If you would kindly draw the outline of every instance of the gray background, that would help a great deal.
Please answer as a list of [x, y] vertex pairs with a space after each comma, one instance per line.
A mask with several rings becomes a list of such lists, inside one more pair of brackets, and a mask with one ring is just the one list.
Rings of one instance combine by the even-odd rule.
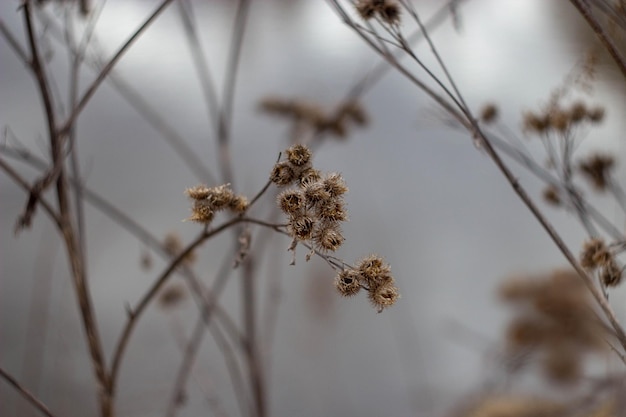
[[[436, 106], [402, 77], [392, 72], [366, 95], [363, 102], [372, 119], [369, 129], [356, 129], [347, 142], [327, 141], [314, 156], [319, 169], [341, 172], [351, 190], [347, 197], [350, 220], [344, 228], [347, 241], [338, 254], [349, 263], [371, 252], [381, 253], [389, 262], [403, 296], [396, 306], [378, 315], [363, 296], [341, 300], [332, 287], [333, 272], [317, 258], [307, 263], [300, 248], [296, 267], [289, 267], [288, 239], [280, 235], [253, 245], [269, 245], [258, 285], [265, 292], [268, 277], [278, 273], [283, 283], [275, 337], [265, 347], [272, 352], [268, 374], [272, 415], [310, 416], [333, 415], [429, 415], [447, 408], [478, 388], [498, 366], [490, 352], [498, 347], [507, 314], [493, 294], [498, 284], [512, 274], [540, 273], [565, 264], [562, 257], [489, 160], [471, 144], [469, 136], [446, 127]], [[237, 191], [251, 196], [262, 187], [278, 152], [286, 147], [287, 124], [258, 114], [255, 103], [266, 95], [306, 98], [332, 107], [379, 59], [343, 24], [324, 1], [258, 1], [252, 6], [236, 93], [233, 144]], [[40, 375], [35, 392], [60, 416], [88, 415], [94, 404], [94, 385], [63, 251], [48, 219], [39, 211], [32, 229], [13, 237], [13, 225], [27, 198], [5, 175], [0, 175], [0, 365], [27, 383], [26, 365], [35, 361]], [[433, 36], [469, 104], [477, 110], [488, 100], [499, 104], [504, 124], [519, 132], [521, 112], [541, 105], [590, 45], [573, 11], [538, 0], [471, 0], [461, 8], [462, 28], [459, 33], [447, 22]], [[190, 213], [183, 190], [198, 181], [162, 139], [108, 84], [103, 85], [81, 116], [78, 126], [79, 152], [87, 184], [159, 237], [174, 230], [187, 242], [198, 232], [198, 225], [180, 222]], [[116, 67], [116, 73], [132, 84], [173, 124], [214, 173], [218, 174], [215, 143], [176, 7], [167, 10]], [[124, 361], [117, 404], [119, 415], [162, 415], [180, 357], [175, 335], [178, 330], [187, 334], [196, 318], [192, 300], [168, 313], [153, 306], [139, 324]], [[124, 303], [135, 303], [164, 265], [158, 260], [148, 273], [139, 266], [143, 245], [96, 210], [87, 209], [90, 285], [106, 350], [109, 355], [125, 318]], [[47, 156], [42, 111], [33, 80], [3, 40], [0, 44], [0, 124], [11, 129], [33, 151]], [[188, 405], [179, 415], [205, 415], [206, 405], [197, 386], [206, 386], [230, 416], [238, 412], [222, 359], [213, 343], [207, 341], [190, 384]], [[622, 156], [623, 98], [611, 80], [618, 76], [602, 65], [592, 100], [607, 106], [608, 122], [588, 135], [580, 150], [604, 148]], [[195, 3], [203, 44], [216, 79], [221, 84], [233, 12], [232, 2]], [[97, 28], [97, 39], [108, 57], [145, 17], [157, 2], [109, 0]], [[212, 279], [229, 239], [218, 239], [203, 245], [197, 271], [208, 280]], [[573, 219], [547, 207], [547, 213], [576, 253], [584, 235]], [[18, 415], [24, 408], [12, 389], [0, 383], [0, 409], [3, 415]], [[16, 1], [0, 3], [1, 19], [24, 42]], [[66, 91], [67, 57], [58, 48], [50, 63], [61, 91]], [[516, 165], [522, 184], [537, 198], [542, 185]], [[233, 280], [222, 300], [227, 309], [237, 312], [238, 287]], [[45, 332], [28, 336], [29, 318], [34, 304], [37, 321], [46, 316]], [[44, 344], [43, 357], [29, 358], [28, 337]], [[624, 222], [608, 199], [598, 203], [619, 226]], [[610, 298], [620, 318], [625, 318], [622, 290]], [[416, 2], [423, 17], [430, 16], [440, 2]], [[27, 178], [36, 179], [35, 171], [11, 160]], [[417, 49], [427, 63], [435, 63], [423, 44]], [[94, 75], [85, 71], [85, 86]], [[541, 156], [541, 147], [528, 143]], [[270, 193], [263, 204], [272, 206]]]

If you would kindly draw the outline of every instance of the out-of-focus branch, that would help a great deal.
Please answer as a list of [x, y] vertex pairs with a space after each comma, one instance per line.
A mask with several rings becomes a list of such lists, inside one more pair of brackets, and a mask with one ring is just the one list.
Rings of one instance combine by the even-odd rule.
[[42, 401], [37, 398], [29, 391], [25, 388], [14, 378], [7, 372], [2, 368], [0, 368], [0, 375], [5, 381], [11, 385], [30, 403], [42, 413], [48, 417], [56, 417]]
[[569, 0], [575, 8], [576, 8], [587, 23], [595, 33], [600, 41], [611, 56], [615, 62], [618, 68], [626, 80], [626, 59], [620, 52], [612, 39], [594, 15], [586, 0]]

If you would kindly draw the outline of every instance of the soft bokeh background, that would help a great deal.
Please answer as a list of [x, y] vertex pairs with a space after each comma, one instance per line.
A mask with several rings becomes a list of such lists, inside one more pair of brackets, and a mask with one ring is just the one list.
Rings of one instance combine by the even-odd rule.
[[[540, 273], [565, 264], [560, 254], [487, 157], [476, 149], [467, 135], [452, 130], [442, 122], [440, 111], [403, 77], [391, 72], [362, 100], [373, 121], [367, 129], [355, 129], [348, 141], [326, 141], [314, 155], [317, 168], [342, 172], [351, 190], [347, 197], [350, 221], [344, 228], [347, 241], [338, 254], [349, 263], [370, 252], [382, 253], [390, 263], [403, 297], [395, 307], [377, 315], [364, 297], [341, 299], [332, 288], [333, 273], [321, 260], [304, 261], [305, 250], [299, 250], [296, 267], [289, 266], [288, 241], [283, 235], [253, 242], [253, 247], [266, 246], [258, 277], [263, 312], [270, 303], [279, 303], [275, 334], [263, 327], [263, 315], [259, 316], [267, 359], [272, 414], [306, 416], [337, 415], [429, 415], [446, 409], [479, 387], [498, 366], [490, 352], [498, 346], [507, 312], [493, 296], [498, 283], [512, 274]], [[379, 59], [343, 24], [324, 1], [255, 1], [251, 10], [236, 91], [232, 146], [236, 175], [235, 190], [253, 196], [263, 185], [279, 151], [287, 147], [287, 125], [257, 113], [258, 100], [268, 95], [305, 98], [332, 107]], [[63, 250], [49, 220], [39, 212], [32, 229], [13, 236], [13, 226], [27, 196], [4, 175], [0, 175], [0, 365], [34, 390], [58, 415], [77, 416], [92, 412], [96, 393]], [[444, 22], [432, 35], [467, 101], [477, 110], [487, 101], [499, 104], [504, 123], [517, 131], [522, 110], [537, 108], [593, 44], [593, 39], [568, 4], [533, 0], [468, 0], [460, 6], [461, 27]], [[198, 225], [180, 222], [190, 211], [183, 190], [199, 181], [163, 140], [108, 84], [103, 84], [78, 121], [78, 149], [87, 185], [158, 236], [175, 230], [186, 243], [198, 232]], [[179, 132], [213, 172], [218, 174], [215, 140], [182, 29], [177, 6], [171, 6], [116, 66], [115, 73], [139, 91]], [[124, 361], [118, 403], [119, 415], [162, 415], [181, 356], [176, 335], [189, 333], [197, 314], [191, 299], [171, 312], [153, 306], [139, 323]], [[143, 245], [97, 210], [87, 206], [89, 265], [92, 293], [107, 354], [111, 352], [125, 318], [124, 305], [135, 303], [164, 265], [156, 259], [151, 272], [140, 269]], [[42, 112], [34, 81], [4, 41], [0, 43], [0, 124], [34, 152], [47, 156]], [[239, 413], [222, 359], [213, 341], [206, 341], [189, 384], [189, 401], [179, 415], [206, 415], [207, 405], [199, 387], [207, 389], [229, 416]], [[218, 86], [222, 84], [235, 1], [194, 2], [202, 43]], [[618, 76], [602, 61], [592, 100], [607, 107], [608, 122], [590, 134], [580, 149], [606, 149], [622, 157], [624, 95], [612, 81]], [[151, 1], [108, 0], [98, 23], [96, 37], [104, 56], [110, 56], [158, 3]], [[231, 243], [228, 237], [206, 243], [199, 253], [198, 273], [210, 283]], [[576, 252], [584, 236], [574, 220], [546, 207], [547, 213]], [[30, 410], [6, 383], [0, 383], [0, 414], [22, 415]], [[54, 42], [49, 42], [50, 64], [61, 92], [67, 91], [67, 59]], [[17, 1], [0, 3], [2, 21], [24, 42]], [[221, 302], [237, 316], [238, 282], [233, 278]], [[521, 183], [537, 198], [542, 186], [519, 167]], [[438, 1], [419, 1], [418, 10], [427, 18], [442, 4]], [[626, 319], [622, 291], [610, 298], [620, 318]], [[267, 288], [273, 278], [282, 281], [280, 297], [271, 296]], [[599, 202], [612, 219], [624, 224], [609, 202]], [[36, 171], [12, 160], [29, 179], [36, 179]], [[272, 202], [270, 193], [258, 215], [267, 218]], [[423, 44], [418, 49], [427, 62], [433, 62]], [[84, 86], [94, 76], [86, 71]]]

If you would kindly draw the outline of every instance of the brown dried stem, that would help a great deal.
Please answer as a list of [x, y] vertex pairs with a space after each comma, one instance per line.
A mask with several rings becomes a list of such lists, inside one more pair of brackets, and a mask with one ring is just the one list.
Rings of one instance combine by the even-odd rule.
[[586, 0], [569, 0], [572, 4], [579, 12], [593, 31], [594, 31], [598, 38], [615, 62], [618, 68], [626, 80], [626, 59], [620, 52], [615, 43], [594, 15]]
[[0, 368], [0, 376], [8, 383], [12, 386], [31, 404], [38, 410], [43, 414], [49, 417], [56, 417], [43, 402], [33, 395], [30, 391], [25, 388], [14, 378], [6, 371], [2, 368]]
[[160, 14], [173, 0], [164, 0], [157, 8], [120, 48], [103, 68], [92, 83], [87, 89], [59, 130], [60, 133], [66, 133], [74, 123], [77, 118], [98, 88], [107, 77], [107, 76], [124, 54], [140, 36]]
[[[343, 20], [351, 27], [371, 46], [412, 82], [425, 92], [444, 108], [447, 112], [470, 132], [473, 137], [478, 139], [486, 152], [509, 183], [515, 192], [548, 234], [558, 248], [584, 281], [612, 327], [616, 337], [624, 349], [626, 349], [626, 333], [616, 317], [614, 312], [601, 290], [596, 286], [594, 278], [583, 269], [558, 233], [533, 201], [492, 145], [488, 138], [482, 131], [471, 111], [467, 106], [461, 105], [457, 102], [453, 105], [444, 98], [421, 82], [391, 55], [386, 53], [369, 38], [349, 16], [337, 0], [331, 0]], [[431, 48], [438, 57], [436, 49], [431, 42]], [[440, 65], [444, 63], [438, 58]]]

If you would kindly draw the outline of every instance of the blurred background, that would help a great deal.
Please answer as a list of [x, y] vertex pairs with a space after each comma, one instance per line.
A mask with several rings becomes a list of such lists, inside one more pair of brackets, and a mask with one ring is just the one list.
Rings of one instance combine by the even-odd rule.
[[[346, 242], [336, 255], [350, 263], [370, 253], [382, 254], [390, 264], [403, 298], [393, 307], [378, 315], [363, 295], [343, 300], [333, 288], [334, 273], [320, 258], [305, 262], [305, 249], [299, 249], [295, 266], [290, 266], [289, 238], [254, 229], [251, 251], [263, 250], [258, 262], [259, 328], [272, 415], [311, 416], [334, 415], [440, 415], [480, 388], [500, 368], [495, 353], [500, 345], [508, 311], [495, 297], [496, 286], [511, 275], [539, 274], [564, 265], [566, 261], [496, 169], [466, 133], [450, 128], [437, 106], [399, 74], [391, 71], [363, 96], [362, 103], [372, 120], [367, 128], [354, 129], [346, 140], [327, 139], [315, 150], [314, 165], [320, 170], [341, 172], [350, 190], [346, 197], [350, 221], [343, 227]], [[235, 92], [232, 138], [235, 191], [253, 197], [265, 183], [279, 152], [288, 147], [289, 127], [283, 121], [258, 113], [258, 101], [269, 96], [306, 99], [332, 109], [380, 60], [324, 1], [262, 0], [251, 5]], [[38, 211], [32, 228], [14, 236], [14, 225], [25, 204], [27, 195], [3, 173], [0, 178], [0, 364], [61, 416], [94, 415], [96, 391], [63, 247], [50, 220]], [[590, 49], [599, 49], [594, 37], [569, 3], [534, 0], [466, 0], [459, 3], [455, 19], [446, 19], [431, 34], [468, 104], [477, 111], [487, 102], [498, 105], [501, 123], [521, 135], [521, 112], [539, 108]], [[186, 244], [201, 230], [198, 224], [180, 222], [190, 214], [184, 190], [200, 182], [192, 170], [108, 81], [98, 91], [78, 120], [78, 152], [86, 185], [161, 239], [173, 232]], [[171, 5], [115, 66], [114, 74], [153, 107], [183, 138], [212, 174], [219, 175], [216, 140], [187, 43], [178, 5]], [[123, 363], [117, 405], [118, 415], [148, 416], [164, 414], [181, 357], [181, 341], [188, 337], [198, 314], [189, 294], [180, 304], [166, 309], [154, 303], [136, 328]], [[166, 265], [153, 255], [150, 269], [141, 266], [150, 250], [91, 205], [87, 205], [87, 244], [91, 290], [107, 358], [126, 320], [125, 305], [134, 305]], [[44, 115], [36, 86], [29, 72], [4, 40], [0, 42], [0, 121], [5, 146], [18, 142], [37, 155], [48, 158]], [[224, 360], [211, 337], [206, 337], [188, 385], [187, 400], [178, 415], [239, 414]], [[590, 132], [577, 151], [602, 150], [624, 157], [624, 84], [607, 59], [601, 58], [589, 102], [606, 106], [606, 123]], [[221, 92], [236, 1], [193, 1], [194, 17], [211, 72]], [[111, 56], [159, 3], [154, 1], [107, 0], [96, 26], [94, 44], [104, 59]], [[231, 235], [206, 242], [197, 252], [196, 271], [208, 284], [214, 279], [224, 256], [233, 256]], [[41, 37], [51, 74], [63, 98], [68, 85], [68, 56], [51, 35], [52, 25]], [[546, 213], [576, 254], [585, 236], [576, 220], [545, 205]], [[27, 45], [18, 0], [0, 3], [1, 21], [23, 45]], [[0, 411], [3, 416], [34, 414], [10, 386], [0, 382]], [[235, 273], [220, 301], [238, 319], [239, 287]], [[543, 185], [517, 164], [512, 166], [533, 197], [539, 199]], [[273, 190], [263, 197], [254, 216], [269, 219], [274, 209]], [[416, 8], [425, 21], [441, 7], [441, 1], [415, 1]], [[63, 9], [53, 1], [42, 9], [39, 17], [64, 21]], [[625, 223], [609, 200], [598, 199], [598, 205], [618, 226]], [[626, 320], [623, 290], [611, 293], [611, 302], [620, 318]], [[39, 172], [17, 160], [9, 160], [27, 179], [36, 180]], [[415, 48], [429, 65], [435, 62], [425, 44]], [[95, 73], [85, 69], [81, 86], [89, 85]], [[528, 145], [541, 156], [541, 146]]]

